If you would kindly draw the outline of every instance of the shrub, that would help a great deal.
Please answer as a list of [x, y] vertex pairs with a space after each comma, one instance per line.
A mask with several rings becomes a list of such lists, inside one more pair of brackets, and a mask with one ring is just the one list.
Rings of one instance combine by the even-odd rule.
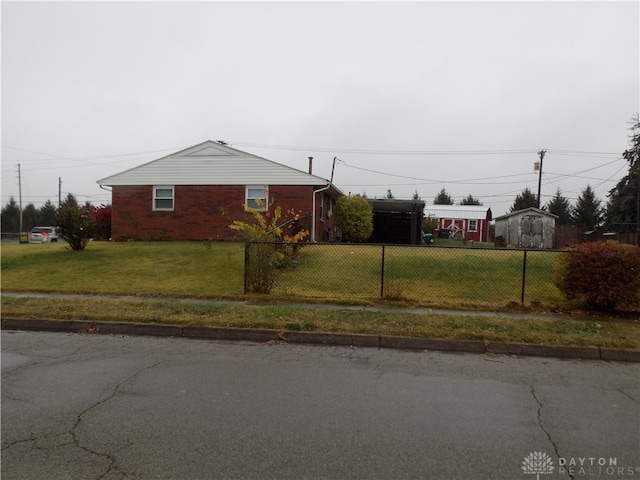
[[286, 213], [292, 216], [291, 220], [279, 224], [282, 214], [282, 210], [280, 206], [274, 208], [272, 213], [268, 211], [263, 212], [245, 205], [246, 210], [255, 218], [253, 223], [235, 220], [228, 227], [238, 232], [249, 242], [247, 246], [245, 273], [246, 288], [259, 293], [269, 293], [275, 284], [276, 280], [276, 270], [287, 264], [297, 253], [298, 242], [304, 239], [310, 233], [305, 229], [301, 229], [291, 236], [284, 233], [284, 226], [298, 221], [299, 217], [292, 209]]
[[344, 239], [348, 242], [361, 242], [367, 240], [371, 235], [373, 231], [373, 211], [370, 204], [365, 197], [357, 195], [353, 196], [341, 196], [336, 203], [335, 212], [335, 218], [336, 224], [342, 232]]
[[94, 224], [90, 209], [84, 206], [80, 206], [70, 202], [62, 205], [56, 213], [56, 222], [60, 230], [60, 235], [69, 245], [72, 250], [83, 250], [92, 237], [92, 233]]
[[111, 240], [111, 225], [112, 209], [111, 205], [106, 205], [102, 204], [98, 207], [93, 207], [92, 212], [92, 216], [94, 224], [94, 229], [95, 237], [102, 240]]
[[554, 283], [568, 300], [576, 299], [584, 303], [587, 308], [595, 310], [614, 310], [618, 308], [632, 308], [640, 304], [640, 248], [635, 246], [612, 241], [592, 242], [570, 246], [567, 252], [561, 253], [558, 257], [554, 275]]

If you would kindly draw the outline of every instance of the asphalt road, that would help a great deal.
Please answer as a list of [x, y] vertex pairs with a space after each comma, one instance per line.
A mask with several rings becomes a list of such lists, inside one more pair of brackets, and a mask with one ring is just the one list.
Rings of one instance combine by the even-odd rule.
[[185, 479], [243, 478], [252, 479], [392, 479], [415, 478], [444, 479], [589, 479], [640, 478], [640, 364], [389, 350], [362, 348], [224, 342], [204, 340], [2, 331], [2, 479]]

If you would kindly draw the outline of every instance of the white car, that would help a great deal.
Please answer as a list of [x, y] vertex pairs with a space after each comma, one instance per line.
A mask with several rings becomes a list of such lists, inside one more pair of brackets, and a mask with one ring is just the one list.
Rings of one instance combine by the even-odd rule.
[[56, 227], [33, 227], [28, 233], [28, 243], [49, 243], [58, 241], [59, 235]]

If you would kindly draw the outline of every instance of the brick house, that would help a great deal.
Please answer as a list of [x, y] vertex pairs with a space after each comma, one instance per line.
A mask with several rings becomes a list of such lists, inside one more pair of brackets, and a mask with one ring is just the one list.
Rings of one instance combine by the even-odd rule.
[[483, 242], [489, 242], [489, 226], [492, 219], [492, 214], [491, 209], [483, 206], [471, 205], [432, 205], [425, 208], [425, 216], [437, 219], [438, 225], [435, 232], [436, 236], [456, 238], [463, 238], [474, 241]]
[[[156, 239], [191, 240], [240, 240], [239, 234], [228, 227], [235, 220], [252, 221], [254, 217], [246, 210], [245, 204], [259, 209], [268, 208], [271, 212], [277, 205], [282, 208], [281, 224], [290, 221], [286, 227], [292, 232], [305, 228], [310, 232], [312, 241], [321, 241], [335, 238], [335, 225], [333, 211], [336, 201], [342, 194], [329, 180], [232, 148], [225, 144], [211, 140], [103, 179], [96, 183], [112, 192], [112, 237], [115, 241], [130, 238], [145, 240]], [[292, 209], [300, 216], [297, 221], [285, 213]]]

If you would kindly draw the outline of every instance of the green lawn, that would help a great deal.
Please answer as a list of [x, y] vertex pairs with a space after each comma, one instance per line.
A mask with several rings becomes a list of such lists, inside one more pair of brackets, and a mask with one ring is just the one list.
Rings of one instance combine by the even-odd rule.
[[[521, 301], [522, 290], [524, 254], [520, 251], [513, 250], [386, 246], [384, 260], [384, 286], [382, 286], [382, 250], [380, 246], [364, 245], [309, 245], [301, 250], [299, 261], [294, 268], [283, 269], [280, 280], [273, 291], [276, 295], [309, 297], [322, 299], [335, 298], [344, 301], [356, 299], [379, 301], [382, 295], [387, 300], [409, 301], [427, 305], [492, 308], [501, 308]], [[525, 283], [525, 303], [535, 302], [544, 305], [555, 305], [564, 299], [552, 281], [556, 252], [527, 252], [527, 273]]]
[[82, 251], [71, 251], [62, 244], [27, 244], [2, 246], [2, 289], [12, 291], [40, 292], [83, 293], [114, 295], [133, 295], [235, 298], [243, 294], [243, 280], [244, 246], [239, 243], [216, 243], [209, 249], [199, 242], [160, 242], [154, 243], [132, 242], [113, 243], [101, 242], [92, 242]]
[[[277, 282], [267, 300], [334, 302], [360, 304], [390, 302], [445, 308], [513, 309], [520, 306], [522, 291], [523, 252], [515, 250], [388, 246], [384, 247], [384, 286], [382, 286], [382, 247], [378, 245], [314, 244], [302, 247], [296, 261], [277, 271]], [[244, 243], [214, 242], [210, 246], [197, 242], [91, 242], [84, 251], [71, 251], [62, 244], [19, 244], [2, 246], [2, 289], [9, 291], [78, 293], [124, 295], [244, 299]], [[556, 252], [530, 251], [527, 256], [524, 304], [556, 308], [565, 302], [552, 281]]]
[[[308, 245], [295, 263], [278, 271], [278, 283], [270, 295], [244, 295], [244, 245], [240, 243], [214, 243], [209, 247], [197, 242], [119, 243], [91, 242], [84, 251], [76, 252], [66, 249], [64, 244], [2, 245], [1, 254], [2, 290], [17, 292], [46, 292], [158, 297], [157, 302], [137, 302], [125, 299], [78, 299], [1, 297], [3, 317], [72, 319], [272, 328], [290, 330], [365, 333], [456, 339], [477, 339], [561, 345], [592, 345], [640, 349], [640, 328], [637, 322], [618, 322], [602, 317], [596, 320], [570, 318], [539, 320], [407, 313], [392, 311], [352, 311], [290, 306], [283, 303], [311, 301], [358, 304], [425, 305], [440, 307], [499, 309], [509, 302], [519, 302], [522, 279], [522, 252], [511, 250], [483, 250], [436, 248], [385, 247], [385, 301], [380, 301], [381, 247], [369, 245]], [[527, 252], [527, 294], [543, 302], [553, 303], [560, 298], [550, 279], [555, 253]], [[261, 306], [216, 304], [194, 305], [166, 301], [166, 297], [174, 297], [259, 300]], [[516, 311], [521, 307], [516, 303], [505, 307]]]

